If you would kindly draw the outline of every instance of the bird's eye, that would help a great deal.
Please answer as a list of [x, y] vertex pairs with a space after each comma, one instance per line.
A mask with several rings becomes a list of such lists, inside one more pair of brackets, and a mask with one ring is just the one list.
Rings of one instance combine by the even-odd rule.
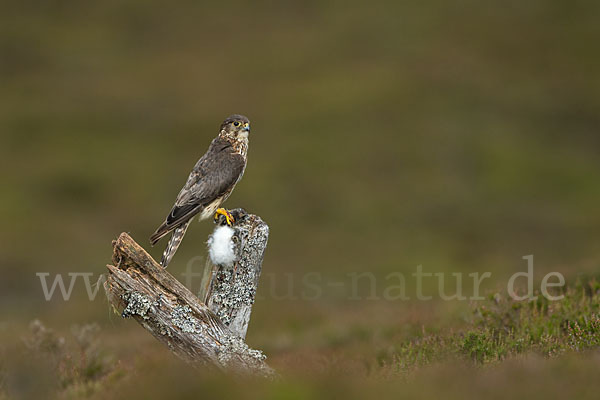
[[237, 121], [232, 124], [237, 127], [238, 126], [240, 125], [240, 122], [237, 122]]

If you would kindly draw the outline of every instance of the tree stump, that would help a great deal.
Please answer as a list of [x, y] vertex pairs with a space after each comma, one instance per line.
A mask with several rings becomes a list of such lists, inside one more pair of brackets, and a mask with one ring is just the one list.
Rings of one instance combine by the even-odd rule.
[[[237, 242], [233, 243], [237, 260], [230, 266], [214, 264], [206, 294], [214, 311], [196, 297], [158, 263], [126, 233], [122, 233], [114, 243], [113, 265], [107, 265], [108, 275], [104, 286], [109, 302], [125, 318], [134, 318], [138, 323], [179, 357], [196, 365], [212, 365], [220, 369], [242, 374], [258, 375], [268, 377], [275, 376], [274, 372], [265, 362], [266, 356], [260, 351], [249, 348], [243, 339], [246, 332], [268, 234], [268, 227], [258, 216], [238, 214], [234, 228]], [[235, 283], [239, 279], [248, 281]], [[235, 279], [228, 282], [225, 278]]]

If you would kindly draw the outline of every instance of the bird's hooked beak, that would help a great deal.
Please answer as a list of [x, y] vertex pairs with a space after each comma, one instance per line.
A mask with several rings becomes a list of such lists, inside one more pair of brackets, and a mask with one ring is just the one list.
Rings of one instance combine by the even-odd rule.
[[249, 123], [245, 123], [242, 130], [246, 132], [250, 132], [250, 125]]

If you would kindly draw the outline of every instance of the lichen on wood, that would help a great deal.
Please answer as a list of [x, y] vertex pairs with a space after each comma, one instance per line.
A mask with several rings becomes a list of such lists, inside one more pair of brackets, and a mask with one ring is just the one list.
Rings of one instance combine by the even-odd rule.
[[202, 286], [202, 291], [199, 296], [204, 302], [236, 336], [244, 339], [246, 334], [262, 268], [262, 263], [269, 235], [269, 227], [260, 217], [246, 213], [244, 209], [236, 209], [231, 211], [236, 221], [233, 227], [234, 233], [232, 238], [236, 261], [231, 265], [217, 264], [208, 259], [205, 267], [207, 271]]
[[220, 369], [238, 373], [265, 376], [274, 376], [274, 372], [265, 362], [266, 358], [262, 352], [250, 349], [243, 340], [236, 335], [203, 303], [161, 266], [125, 232], [114, 242], [113, 265], [108, 265], [108, 276], [104, 286], [109, 302], [125, 318], [132, 318], [179, 357], [196, 365], [212, 365]]

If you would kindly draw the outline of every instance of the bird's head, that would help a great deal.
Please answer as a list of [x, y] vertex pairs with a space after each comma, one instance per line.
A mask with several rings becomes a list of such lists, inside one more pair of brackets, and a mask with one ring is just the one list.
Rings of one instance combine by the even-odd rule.
[[240, 140], [247, 139], [250, 131], [250, 123], [248, 118], [242, 115], [234, 114], [224, 120], [221, 126], [221, 132], [227, 136], [236, 140]]

